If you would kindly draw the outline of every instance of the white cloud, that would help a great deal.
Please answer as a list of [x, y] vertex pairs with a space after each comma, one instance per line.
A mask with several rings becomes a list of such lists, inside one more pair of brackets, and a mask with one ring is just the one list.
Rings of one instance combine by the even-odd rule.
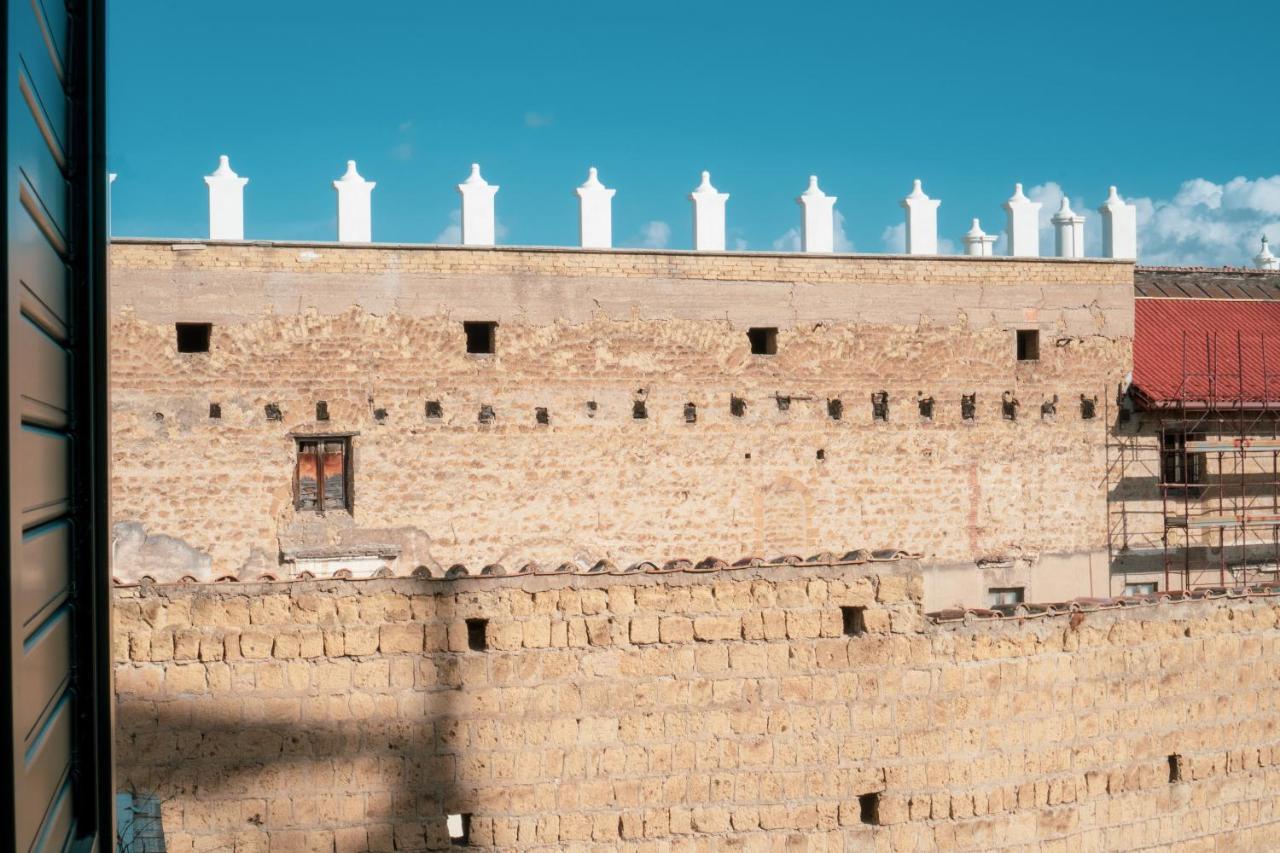
[[[851, 253], [855, 251], [854, 243], [847, 235], [845, 227], [845, 216], [837, 209], [834, 213], [834, 224], [833, 247], [834, 251], [840, 253]], [[785, 232], [771, 243], [773, 251], [782, 252], [797, 252], [802, 250], [801, 233], [799, 227], [793, 227]]]
[[1195, 178], [1184, 182], [1172, 199], [1135, 198], [1130, 200], [1137, 208], [1139, 239], [1139, 261], [1152, 265], [1247, 266], [1258, 249], [1260, 236], [1265, 233], [1273, 239], [1280, 238], [1280, 175], [1252, 180], [1238, 176], [1221, 185], [1202, 178]]
[[[462, 240], [461, 225], [461, 209], [453, 209], [449, 215], [450, 223], [438, 233], [433, 241], [434, 244], [453, 245], [461, 244]], [[495, 222], [495, 241], [501, 243], [508, 234], [508, 229], [499, 218]]]
[[651, 221], [644, 224], [641, 229], [640, 245], [645, 248], [661, 249], [667, 247], [671, 236], [671, 229], [668, 223], [661, 221]]
[[746, 251], [748, 248], [748, 241], [741, 237], [734, 237], [732, 244], [732, 251]]
[[530, 111], [525, 113], [524, 118], [524, 124], [530, 128], [540, 128], [548, 126], [552, 124], [554, 119], [552, 115]]

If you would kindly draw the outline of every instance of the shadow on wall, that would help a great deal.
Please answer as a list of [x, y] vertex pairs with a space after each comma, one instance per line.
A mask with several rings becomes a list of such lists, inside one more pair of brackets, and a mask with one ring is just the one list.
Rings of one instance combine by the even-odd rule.
[[[118, 814], [128, 819], [118, 827], [119, 849], [128, 853], [180, 850], [336, 849], [340, 851], [445, 849], [468, 842], [470, 798], [458, 786], [458, 750], [468, 731], [451, 717], [461, 686], [459, 654], [421, 655], [410, 687], [387, 689], [391, 661], [374, 654], [367, 659], [252, 660], [258, 682], [279, 685], [275, 691], [234, 690], [154, 701], [136, 698], [120, 700], [117, 712]], [[349, 687], [329, 693], [299, 695], [330, 677], [345, 663], [357, 683], [382, 681], [384, 692], [372, 693]], [[201, 664], [168, 663], [167, 672]]]

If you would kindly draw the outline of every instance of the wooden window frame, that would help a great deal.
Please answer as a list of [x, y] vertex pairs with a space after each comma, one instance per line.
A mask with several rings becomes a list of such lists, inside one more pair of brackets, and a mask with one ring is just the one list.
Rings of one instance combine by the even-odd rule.
[[[352, 434], [324, 435], [294, 435], [295, 455], [293, 481], [293, 503], [295, 511], [313, 513], [321, 516], [332, 511], [344, 511], [352, 514], [354, 508], [353, 445]], [[312, 463], [316, 482], [316, 505], [305, 505], [301, 490], [304, 450], [307, 446], [316, 445], [321, 448], [334, 443], [341, 445], [339, 453], [323, 449], [318, 453], [309, 453], [316, 461]], [[325, 483], [322, 475], [325, 457], [340, 456], [342, 461], [342, 497], [340, 502], [331, 502], [325, 498]]]

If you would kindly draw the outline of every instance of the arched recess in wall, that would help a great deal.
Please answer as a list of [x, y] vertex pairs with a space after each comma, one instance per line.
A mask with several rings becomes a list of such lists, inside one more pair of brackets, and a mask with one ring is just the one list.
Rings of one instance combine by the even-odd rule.
[[812, 547], [814, 532], [811, 527], [811, 499], [808, 487], [796, 478], [783, 476], [756, 490], [754, 498], [755, 526], [755, 552], [767, 557], [783, 554], [805, 554]]

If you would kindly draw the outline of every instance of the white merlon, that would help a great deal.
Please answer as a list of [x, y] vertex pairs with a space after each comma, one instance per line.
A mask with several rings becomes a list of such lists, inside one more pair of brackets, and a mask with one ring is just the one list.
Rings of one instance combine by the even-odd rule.
[[730, 194], [720, 192], [711, 184], [709, 172], [703, 171], [701, 175], [701, 183], [688, 196], [693, 205], [693, 246], [696, 251], [724, 251], [726, 242], [726, 204]]
[[249, 178], [240, 177], [230, 168], [228, 155], [220, 155], [218, 169], [204, 179], [209, 189], [209, 238], [215, 240], [244, 240], [243, 192]]
[[1014, 193], [1002, 206], [1007, 213], [1008, 223], [1007, 231], [1009, 255], [1023, 257], [1039, 257], [1039, 225], [1038, 220], [1041, 203], [1031, 201], [1024, 195], [1021, 183], [1016, 183]]
[[598, 173], [596, 167], [590, 167], [587, 180], [575, 190], [580, 200], [579, 209], [580, 246], [587, 248], [612, 248], [611, 216], [611, 201], [617, 190], [605, 187], [598, 179]]
[[112, 186], [117, 177], [117, 173], [108, 173], [107, 200], [107, 235], [110, 236], [111, 232], [111, 224]]
[[1267, 236], [1264, 234], [1261, 239], [1261, 247], [1259, 253], [1253, 258], [1256, 268], [1268, 270], [1280, 270], [1280, 258], [1278, 258], [1270, 251]]
[[348, 160], [346, 171], [341, 178], [331, 182], [337, 193], [337, 238], [339, 242], [371, 242], [371, 194], [377, 183], [364, 180], [358, 173], [355, 160]]
[[1108, 197], [1098, 210], [1102, 217], [1102, 255], [1107, 258], [1128, 259], [1137, 259], [1137, 239], [1136, 206], [1124, 202], [1119, 196], [1115, 186], [1110, 186]]
[[1059, 210], [1050, 218], [1055, 230], [1055, 252], [1058, 258], [1079, 258], [1084, 256], [1084, 227], [1085, 217], [1074, 213], [1070, 206], [1069, 198], [1064, 194]]
[[998, 238], [993, 235], [987, 235], [980, 227], [979, 219], [973, 218], [971, 228], [963, 237], [966, 254], [972, 256], [992, 256], [994, 245]]
[[921, 179], [915, 179], [911, 193], [899, 203], [906, 212], [906, 233], [905, 246], [907, 254], [920, 255], [936, 255], [938, 251], [937, 226], [937, 210], [941, 202], [926, 195], [922, 189]]
[[491, 185], [481, 176], [479, 164], [472, 163], [469, 177], [456, 187], [461, 197], [461, 240], [463, 245], [493, 246], [496, 241], [495, 195], [499, 189], [499, 185]]
[[795, 200], [802, 206], [801, 237], [801, 247], [803, 252], [834, 252], [834, 206], [837, 200], [837, 196], [828, 196], [819, 188], [817, 177], [810, 175], [808, 188]]

